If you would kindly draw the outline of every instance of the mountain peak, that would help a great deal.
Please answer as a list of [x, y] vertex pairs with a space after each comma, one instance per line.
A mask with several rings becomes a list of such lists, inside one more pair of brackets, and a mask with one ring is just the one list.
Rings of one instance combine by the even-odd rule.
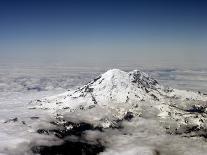
[[86, 109], [92, 106], [99, 105], [109, 105], [115, 103], [121, 104], [122, 103], [136, 103], [141, 101], [156, 102], [161, 102], [165, 100], [170, 98], [189, 99], [194, 99], [192, 100], [198, 99], [202, 100], [203, 98], [202, 96], [196, 93], [192, 92], [185, 91], [173, 89], [166, 89], [162, 86], [160, 86], [156, 80], [152, 78], [147, 74], [139, 70], [135, 70], [130, 72], [126, 72], [118, 69], [111, 69], [104, 73], [99, 76], [87, 84], [81, 87], [76, 90], [67, 92], [59, 95], [47, 98], [41, 100], [40, 107], [43, 108], [56, 110], [61, 109], [79, 109], [81, 108]]
[[119, 69], [113, 68], [115, 69], [110, 69], [101, 75], [106, 75], [104, 74], [111, 75], [118, 75], [123, 73], [125, 72]]
[[152, 89], [156, 90], [154, 89], [160, 88], [159, 84], [158, 84], [157, 80], [156, 80], [152, 78], [146, 73], [139, 70], [134, 70], [130, 72], [126, 72], [119, 69], [111, 69], [104, 73], [100, 76], [98, 77], [100, 78], [108, 81], [109, 82], [114, 81], [113, 85], [118, 84], [124, 83], [128, 85], [133, 84], [140, 88]]
[[111, 69], [107, 71], [100, 76], [99, 77], [103, 78], [101, 79], [110, 80], [115, 79], [120, 80], [124, 78], [127, 78], [128, 74], [127, 76], [127, 73], [119, 69]]
[[[54, 110], [58, 108], [68, 107], [74, 109], [82, 107], [88, 107], [92, 106], [96, 104], [102, 105], [106, 105], [116, 103], [125, 103], [144, 100], [159, 100], [161, 94], [158, 91], [159, 86], [156, 80], [150, 78], [150, 76], [143, 72], [136, 70], [130, 72], [126, 72], [118, 69], [111, 69], [104, 73], [99, 76], [87, 84], [81, 87], [74, 91], [70, 91], [58, 96], [47, 98], [41, 102], [41, 106], [47, 108], [51, 109], [51, 107], [54, 107]], [[58, 104], [62, 102], [64, 104]]]

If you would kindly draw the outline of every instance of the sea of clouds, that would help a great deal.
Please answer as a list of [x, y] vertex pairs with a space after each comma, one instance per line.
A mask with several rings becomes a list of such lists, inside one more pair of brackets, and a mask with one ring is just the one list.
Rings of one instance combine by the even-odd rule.
[[[24, 66], [20, 67], [14, 66], [0, 66], [0, 145], [0, 154], [12, 154], [16, 155], [25, 154], [31, 154], [28, 151], [32, 141], [37, 144], [45, 144], [49, 141], [52, 146], [52, 142], [58, 143], [54, 137], [36, 134], [35, 129], [38, 127], [48, 127], [52, 118], [49, 115], [42, 111], [28, 110], [28, 103], [32, 100], [61, 93], [70, 89], [74, 89], [88, 82], [108, 69], [100, 68], [74, 68], [63, 66], [54, 67], [36, 66]], [[207, 150], [207, 148], [200, 144], [204, 143], [199, 140], [187, 140], [184, 138], [174, 137], [163, 135], [163, 131], [159, 127], [157, 120], [139, 120], [139, 125], [135, 119], [134, 121], [124, 123], [125, 128], [123, 131], [113, 130], [110, 129], [103, 133], [97, 133], [97, 131], [89, 131], [87, 134], [88, 138], [92, 140], [94, 136], [102, 137], [103, 140], [107, 141], [107, 145], [109, 146], [103, 154], [119, 154], [121, 151], [124, 154], [138, 154], [142, 151], [142, 155], [150, 155], [148, 154], [156, 155], [156, 151], [161, 148], [163, 152], [170, 154], [175, 154], [175, 151], [179, 145], [183, 145], [177, 154], [188, 154], [201, 154]], [[174, 69], [145, 69], [148, 73], [162, 84], [170, 87], [198, 91], [207, 92], [207, 70], [203, 69], [194, 70]], [[19, 118], [17, 122], [9, 121], [15, 118]], [[33, 117], [37, 117], [37, 116], [41, 118], [37, 120], [30, 119]], [[124, 70], [132, 70], [138, 68], [124, 68]], [[179, 139], [179, 144], [176, 143]]]

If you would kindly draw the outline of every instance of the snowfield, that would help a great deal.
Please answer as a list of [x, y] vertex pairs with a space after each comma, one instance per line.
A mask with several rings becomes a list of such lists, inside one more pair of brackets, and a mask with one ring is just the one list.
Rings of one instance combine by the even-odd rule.
[[[156, 80], [144, 72], [137, 70], [127, 72], [117, 69], [112, 69], [98, 76], [93, 80], [87, 84], [62, 93], [65, 89], [58, 89], [52, 92], [44, 91], [36, 92], [32, 91], [25, 96], [21, 93], [4, 93], [4, 97], [1, 95], [3, 101], [0, 105], [1, 106], [0, 133], [0, 154], [22, 155], [37, 154], [43, 154], [42, 147], [48, 147], [55, 148], [52, 146], [61, 146], [70, 142], [70, 144], [82, 144], [92, 146], [96, 146], [101, 145], [95, 150], [102, 155], [112, 155], [116, 154], [131, 155], [190, 155], [204, 155], [207, 151], [206, 139], [207, 135], [207, 96], [205, 93], [171, 88], [161, 84]], [[18, 102], [23, 100], [28, 103], [23, 105]], [[6, 109], [3, 102], [8, 104]], [[152, 76], [156, 73], [152, 71]], [[14, 103], [8, 103], [12, 101], [13, 99]], [[23, 97], [22, 100], [17, 98]]]

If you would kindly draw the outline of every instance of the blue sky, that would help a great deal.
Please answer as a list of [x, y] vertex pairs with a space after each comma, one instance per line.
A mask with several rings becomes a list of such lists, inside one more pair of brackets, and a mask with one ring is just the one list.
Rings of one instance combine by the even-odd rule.
[[183, 66], [207, 66], [205, 58], [207, 55], [207, 27], [207, 2], [200, 0], [117, 0], [70, 0], [66, 1], [60, 0], [1, 0], [0, 5], [0, 61], [29, 63], [27, 62], [40, 63], [62, 63], [71, 66], [83, 66], [98, 65], [102, 66], [109, 65], [113, 66], [132, 65], [149, 65], [154, 66], [165, 65], [174, 66], [178, 65]]

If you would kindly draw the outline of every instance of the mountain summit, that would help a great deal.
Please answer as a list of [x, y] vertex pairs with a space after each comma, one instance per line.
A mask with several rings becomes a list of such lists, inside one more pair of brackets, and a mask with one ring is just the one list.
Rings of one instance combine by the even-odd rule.
[[51, 109], [55, 110], [62, 109], [74, 109], [85, 108], [97, 105], [106, 105], [116, 103], [124, 103], [140, 101], [151, 100], [151, 101], [156, 100], [161, 100], [161, 95], [159, 94], [164, 94], [164, 90], [158, 83], [158, 82], [145, 73], [137, 70], [132, 71], [128, 73], [118, 69], [111, 69], [96, 78], [87, 84], [81, 87], [76, 90], [67, 92], [59, 95], [46, 98], [38, 101], [41, 107], [45, 109]]
[[85, 109], [93, 107], [97, 105], [110, 105], [116, 103], [120, 104], [125, 103], [137, 103], [147, 101], [155, 104], [157, 103], [161, 103], [165, 102], [170, 99], [189, 100], [204, 100], [207, 98], [202, 95], [198, 93], [182, 90], [166, 88], [160, 85], [156, 80], [152, 78], [147, 74], [141, 71], [135, 70], [130, 72], [126, 72], [118, 69], [111, 69], [96, 78], [87, 84], [73, 91], [69, 91], [62, 94], [50, 97], [45, 98], [41, 100], [37, 100], [36, 104], [37, 103], [41, 109], [48, 109], [54, 111], [61, 109], [73, 110], [80, 109]]
[[[91, 124], [96, 127], [108, 128], [117, 126], [120, 121], [127, 121], [133, 119], [138, 121], [138, 120], [142, 119], [146, 121], [156, 121], [163, 130], [170, 134], [188, 134], [186, 136], [206, 136], [207, 110], [206, 100], [207, 102], [207, 96], [199, 92], [195, 92], [170, 88], [166, 88], [158, 83], [158, 81], [152, 78], [146, 73], [136, 70], [130, 72], [126, 72], [118, 69], [113, 69], [104, 73], [82, 87], [72, 91], [68, 91], [62, 94], [44, 98], [33, 102], [35, 105], [34, 109], [38, 108], [47, 111], [57, 119], [58, 124], [61, 124], [60, 118], [64, 120], [63, 122], [67, 121], [80, 122], [86, 122]], [[148, 126], [145, 128], [149, 128], [152, 126]], [[136, 121], [134, 121], [135, 125]]]

